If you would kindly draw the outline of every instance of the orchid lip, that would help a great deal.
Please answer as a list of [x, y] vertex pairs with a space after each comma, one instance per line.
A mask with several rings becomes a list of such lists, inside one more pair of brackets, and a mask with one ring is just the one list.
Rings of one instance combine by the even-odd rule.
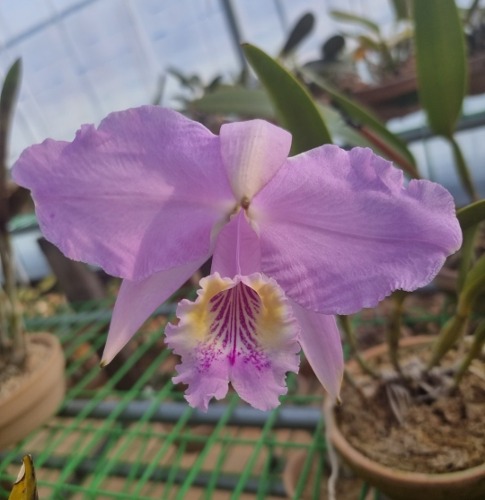
[[292, 310], [283, 292], [274, 281], [258, 273], [247, 276], [237, 276], [233, 279], [222, 278], [216, 273], [201, 281], [201, 289], [195, 302], [182, 301], [177, 310], [180, 321], [177, 326], [169, 325], [166, 330], [167, 343], [178, 354], [182, 356], [182, 364], [177, 366], [178, 374], [174, 381], [188, 384], [186, 399], [196, 407], [206, 408], [210, 397], [224, 398], [230, 381], [241, 397], [257, 408], [268, 409], [278, 406], [278, 396], [286, 392], [285, 382], [286, 372], [298, 370], [300, 348], [298, 343], [299, 327], [293, 316]]
[[261, 309], [261, 303], [257, 294], [254, 290], [247, 286], [235, 286], [230, 292], [222, 291], [212, 297], [209, 301], [210, 313], [214, 315], [214, 320], [210, 327], [210, 332], [214, 340], [221, 343], [223, 349], [228, 351], [228, 359], [231, 365], [234, 365], [238, 354], [241, 350], [238, 344], [242, 344], [245, 349], [249, 351], [254, 351], [257, 347], [256, 331], [257, 319]]

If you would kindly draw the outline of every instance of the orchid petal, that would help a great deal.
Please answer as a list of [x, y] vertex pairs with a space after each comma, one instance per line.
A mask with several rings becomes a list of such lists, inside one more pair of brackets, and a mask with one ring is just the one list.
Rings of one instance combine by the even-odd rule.
[[40, 226], [46, 238], [55, 244], [70, 258], [99, 265], [109, 273], [133, 280], [143, 279], [156, 272], [176, 267], [200, 258], [208, 253], [214, 226], [222, 221], [236, 204], [221, 160], [219, 138], [201, 125], [173, 111], [154, 106], [145, 106], [111, 114], [102, 121], [99, 127], [83, 126], [72, 143], [48, 140], [25, 150], [13, 168], [13, 177], [17, 183], [32, 190]]
[[293, 301], [290, 301], [296, 318], [301, 328], [299, 341], [303, 351], [315, 374], [322, 385], [333, 400], [338, 399], [344, 371], [344, 361], [340, 334], [334, 316], [324, 315], [305, 310]]
[[291, 307], [281, 290], [274, 281], [256, 273], [248, 277], [236, 276], [234, 280], [215, 274], [201, 280], [197, 300], [193, 303], [186, 300], [180, 302], [177, 312], [180, 321], [177, 326], [168, 325], [166, 329], [166, 342], [182, 359], [182, 363], [177, 366], [178, 375], [174, 379], [174, 383], [182, 382], [188, 384], [186, 399], [193, 406], [206, 410], [211, 397], [220, 399], [226, 395], [229, 381], [242, 399], [259, 409], [267, 410], [279, 405], [278, 397], [286, 392], [285, 379], [287, 371], [297, 371], [299, 363], [298, 326], [293, 317]]
[[244, 198], [250, 199], [271, 179], [286, 160], [291, 146], [291, 134], [284, 130], [263, 120], [253, 120], [244, 122], [225, 124], [220, 128], [221, 153], [227, 172], [228, 178], [236, 198], [239, 202]]
[[102, 358], [102, 365], [107, 365], [125, 345], [159, 305], [166, 301], [179, 287], [185, 283], [200, 266], [207, 260], [208, 255], [201, 259], [170, 270], [158, 272], [143, 280], [139, 281], [124, 280], [121, 285], [115, 305], [105, 347]]
[[240, 210], [221, 230], [218, 235], [216, 240], [211, 273], [217, 272], [224, 277], [233, 277], [237, 275], [249, 275], [256, 272], [259, 272], [261, 264], [261, 257], [259, 237], [250, 225], [248, 220], [244, 211]]
[[430, 282], [444, 263], [445, 258], [460, 247], [462, 238], [452, 196], [440, 185], [425, 180], [411, 181], [407, 188], [403, 187], [402, 172], [392, 167], [391, 163], [375, 155], [368, 149], [356, 148], [348, 152], [330, 144], [289, 159], [273, 178], [254, 199], [249, 210], [261, 241], [261, 271], [275, 279], [289, 297], [303, 307], [325, 314], [348, 314], [375, 304], [396, 289], [411, 291]]

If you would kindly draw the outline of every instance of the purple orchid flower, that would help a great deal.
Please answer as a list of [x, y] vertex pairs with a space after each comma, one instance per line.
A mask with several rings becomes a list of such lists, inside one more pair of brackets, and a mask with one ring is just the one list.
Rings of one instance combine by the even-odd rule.
[[278, 396], [284, 394], [286, 372], [298, 370], [300, 345], [317, 376], [333, 399], [338, 396], [343, 370], [341, 341], [333, 314], [349, 314], [375, 304], [396, 289], [413, 290], [428, 283], [437, 273], [447, 256], [460, 248], [461, 234], [452, 197], [442, 186], [423, 180], [413, 180], [404, 188], [402, 173], [369, 149], [357, 148], [347, 151], [329, 144], [290, 158], [291, 134], [261, 119], [223, 125], [219, 136], [174, 111], [150, 106], [110, 114], [98, 127], [82, 126], [72, 143], [48, 140], [24, 151], [12, 170], [16, 183], [31, 189], [42, 233], [70, 258], [96, 264], [110, 274], [124, 278], [114, 309], [102, 362], [109, 363], [154, 310], [173, 293], [212, 255], [212, 275], [201, 280], [197, 299], [193, 303], [183, 299], [177, 309], [179, 324], [166, 327], [166, 342], [183, 358], [174, 381], [187, 383], [186, 399], [192, 405], [206, 410], [210, 398], [224, 398], [230, 382], [242, 398], [263, 411], [279, 405]]

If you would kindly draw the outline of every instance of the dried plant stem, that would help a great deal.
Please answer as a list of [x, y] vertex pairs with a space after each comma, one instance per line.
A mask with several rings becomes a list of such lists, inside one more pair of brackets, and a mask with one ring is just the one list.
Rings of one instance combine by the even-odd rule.
[[340, 324], [342, 328], [346, 342], [347, 342], [350, 348], [352, 355], [363, 371], [374, 378], [378, 378], [378, 376], [367, 363], [363, 357], [360, 354], [357, 348], [357, 345], [353, 329], [350, 320], [349, 316], [341, 315], [339, 317]]
[[9, 237], [6, 226], [1, 220], [0, 222], [0, 257], [2, 264], [2, 268], [4, 279], [4, 289], [3, 300], [2, 308], [0, 312], [6, 314], [2, 318], [2, 330], [5, 326], [9, 332], [2, 332], [2, 339], [10, 340], [11, 357], [11, 362], [19, 366], [23, 365], [26, 355], [26, 349], [25, 340], [23, 332], [23, 324], [19, 306], [16, 288], [14, 268], [12, 260], [12, 254]]
[[4, 292], [0, 287], [0, 358], [3, 356], [1, 355], [10, 351], [12, 342], [8, 334], [7, 309], [6, 297]]
[[454, 385], [457, 386], [461, 381], [464, 375], [468, 369], [472, 361], [480, 355], [482, 351], [483, 346], [485, 343], [485, 320], [482, 320], [479, 324], [474, 332], [473, 338], [474, 336], [473, 342], [466, 356], [462, 361], [454, 377]]

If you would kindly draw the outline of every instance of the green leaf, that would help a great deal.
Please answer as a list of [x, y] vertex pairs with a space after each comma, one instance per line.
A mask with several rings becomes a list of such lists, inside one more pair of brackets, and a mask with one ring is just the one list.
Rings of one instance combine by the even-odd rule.
[[[391, 153], [393, 157], [393, 161], [412, 177], [419, 177], [414, 157], [403, 140], [388, 130], [386, 126], [375, 116], [354, 101], [345, 96], [312, 71], [304, 68], [300, 70], [309, 80], [327, 92], [331, 97], [343, 114], [347, 116], [362, 133], [365, 133], [365, 127], [374, 134], [373, 146], [377, 148], [384, 153]], [[376, 135], [378, 140], [382, 144], [376, 144]]]
[[8, 127], [12, 115], [13, 109], [19, 89], [21, 73], [21, 60], [17, 59], [9, 69], [5, 78], [1, 92], [0, 99], [0, 119], [1, 133], [4, 134]]
[[258, 48], [249, 44], [243, 44], [242, 47], [248, 61], [262, 84], [266, 89], [274, 105], [281, 124], [293, 135], [292, 155], [315, 148], [325, 143], [331, 143], [332, 141], [326, 125], [313, 99], [300, 82], [276, 61]]
[[290, 55], [306, 37], [310, 34], [313, 29], [315, 22], [315, 16], [311, 13], [306, 13], [298, 20], [296, 24], [291, 31], [282, 49], [281, 49], [279, 57], [286, 57]]
[[481, 222], [485, 220], [485, 200], [481, 200], [470, 204], [462, 208], [457, 211], [457, 215], [462, 231], [463, 231], [477, 225]]
[[357, 39], [361, 47], [367, 50], [371, 50], [380, 53], [382, 49], [382, 45], [381, 42], [373, 39], [368, 36], [364, 35], [358, 35]]
[[7, 172], [6, 168], [7, 152], [7, 143], [16, 99], [20, 85], [21, 73], [21, 59], [17, 59], [9, 69], [3, 83], [0, 98], [0, 193], [5, 193], [6, 187], [6, 180]]
[[345, 22], [350, 22], [359, 25], [368, 29], [380, 36], [380, 29], [378, 25], [367, 18], [353, 14], [354, 13], [338, 10], [331, 10], [329, 13], [335, 20]]
[[450, 137], [453, 132], [460, 113], [467, 84], [467, 66], [464, 35], [457, 8], [454, 0], [414, 0], [415, 37], [417, 72], [420, 101], [427, 114], [430, 127], [436, 134]]
[[461, 257], [459, 261], [458, 272], [458, 291], [460, 292], [463, 288], [465, 281], [475, 255], [475, 242], [478, 226], [473, 226], [462, 231], [463, 233], [463, 240], [461, 248]]
[[409, 19], [410, 15], [410, 0], [391, 0], [396, 19], [401, 20]]
[[275, 116], [275, 112], [271, 102], [267, 94], [264, 90], [256, 89], [249, 89], [242, 87], [229, 87], [221, 86], [216, 90], [206, 94], [201, 98], [190, 102], [188, 106], [190, 110], [202, 113], [228, 115], [232, 114], [244, 117], [254, 117], [263, 118], [269, 120], [274, 120]]
[[319, 102], [318, 107], [330, 131], [331, 135], [336, 143], [345, 145], [346, 146], [350, 146], [373, 147], [373, 145], [360, 134], [358, 132], [355, 128], [351, 126], [345, 121], [340, 113], [330, 106], [321, 104]]
[[[222, 86], [215, 91], [205, 95], [201, 98], [188, 103], [188, 110], [199, 113], [227, 115], [234, 115], [246, 118], [261, 118], [272, 121], [276, 120], [276, 113], [267, 92], [262, 89], [249, 89], [238, 86]], [[372, 147], [371, 143], [345, 122], [340, 114], [332, 108], [321, 104], [316, 104], [332, 136], [336, 138], [342, 143], [354, 146]]]
[[473, 267], [468, 273], [464, 282], [462, 292], [460, 295], [458, 305], [459, 312], [464, 315], [469, 314], [473, 308], [476, 300], [485, 290], [485, 253], [477, 261]]

